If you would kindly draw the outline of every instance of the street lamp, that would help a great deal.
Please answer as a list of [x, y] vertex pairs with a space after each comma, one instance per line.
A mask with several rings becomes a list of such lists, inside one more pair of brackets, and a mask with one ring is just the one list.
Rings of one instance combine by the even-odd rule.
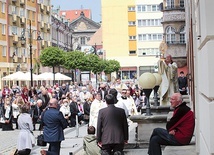
[[152, 115], [151, 112], [150, 103], [149, 101], [150, 95], [152, 91], [152, 90], [156, 84], [156, 80], [155, 76], [152, 73], [146, 72], [142, 74], [139, 78], [139, 84], [142, 88], [146, 96], [146, 116], [148, 116]]
[[32, 36], [33, 32], [36, 32], [37, 31], [38, 36], [37, 37], [38, 42], [39, 40], [43, 40], [42, 39], [40, 35], [40, 32], [38, 30], [32, 30], [31, 27], [31, 21], [30, 19], [29, 27], [29, 31], [25, 31], [25, 29], [23, 30], [21, 34], [22, 34], [21, 39], [21, 41], [26, 41], [25, 32], [28, 32], [29, 34], [29, 38], [30, 38], [29, 42], [30, 52], [30, 68], [31, 82], [31, 87], [33, 87], [33, 75], [32, 60]]

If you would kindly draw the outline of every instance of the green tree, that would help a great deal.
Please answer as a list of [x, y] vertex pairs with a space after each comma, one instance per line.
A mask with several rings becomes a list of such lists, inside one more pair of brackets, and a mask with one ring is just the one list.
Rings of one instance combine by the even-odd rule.
[[104, 74], [109, 74], [116, 71], [117, 73], [119, 71], [120, 67], [120, 63], [116, 60], [105, 60], [104, 63], [105, 63], [105, 67], [103, 71], [106, 73]]
[[84, 58], [85, 54], [83, 52], [77, 51], [71, 51], [73, 52], [69, 52], [65, 53], [65, 58], [63, 64], [63, 66], [67, 69], [78, 69], [82, 70], [83, 67], [84, 69], [83, 63], [84, 65], [85, 57]]
[[[57, 47], [48, 47], [44, 49], [41, 53], [40, 57], [40, 61], [42, 65], [43, 66], [52, 67], [53, 69], [53, 74], [56, 75], [54, 74], [55, 72], [55, 67], [58, 66], [62, 65], [64, 61], [64, 51], [60, 49]], [[55, 76], [54, 77], [54, 82], [55, 80]]]
[[84, 68], [86, 70], [91, 71], [96, 74], [97, 73], [98, 73], [102, 72], [104, 68], [104, 64], [102, 60], [103, 59], [100, 59], [97, 55], [93, 54], [89, 54], [85, 55], [85, 62], [86, 64], [84, 65], [88, 67]]

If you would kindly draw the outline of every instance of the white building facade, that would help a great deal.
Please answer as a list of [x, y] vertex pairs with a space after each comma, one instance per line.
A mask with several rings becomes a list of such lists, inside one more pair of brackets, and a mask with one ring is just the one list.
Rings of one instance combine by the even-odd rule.
[[213, 88], [214, 84], [214, 68], [213, 70], [214, 60], [213, 62], [214, 54], [213, 50], [214, 48], [214, 27], [213, 29], [214, 22], [213, 17], [213, 12], [214, 0], [187, 0], [186, 3], [186, 12], [187, 48], [189, 55], [189, 60], [191, 68], [194, 67], [194, 71], [192, 73], [194, 83], [192, 83], [193, 90], [191, 96], [194, 96], [195, 109], [196, 125], [196, 132], [195, 130], [196, 138], [196, 143], [197, 153], [200, 155], [214, 155], [214, 123], [213, 124], [214, 116], [214, 92]]

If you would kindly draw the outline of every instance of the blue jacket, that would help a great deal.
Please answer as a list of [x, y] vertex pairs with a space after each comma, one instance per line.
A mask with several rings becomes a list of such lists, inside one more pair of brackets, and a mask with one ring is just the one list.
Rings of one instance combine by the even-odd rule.
[[58, 110], [54, 108], [49, 108], [49, 109], [45, 111], [42, 115], [42, 122], [44, 126], [44, 132], [43, 130], [44, 137], [44, 141], [47, 142], [58, 142], [64, 140], [64, 134], [63, 129], [65, 129], [66, 128], [68, 124], [65, 118], [64, 118], [62, 113]]

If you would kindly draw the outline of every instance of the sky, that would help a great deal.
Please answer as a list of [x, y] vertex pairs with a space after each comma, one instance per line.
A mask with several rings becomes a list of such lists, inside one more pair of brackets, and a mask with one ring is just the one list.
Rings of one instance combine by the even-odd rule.
[[55, 9], [58, 6], [60, 6], [60, 10], [69, 10], [82, 9], [80, 8], [87, 9], [91, 9], [92, 15], [92, 20], [96, 22], [100, 22], [101, 20], [101, 0], [51, 0], [51, 2]]

